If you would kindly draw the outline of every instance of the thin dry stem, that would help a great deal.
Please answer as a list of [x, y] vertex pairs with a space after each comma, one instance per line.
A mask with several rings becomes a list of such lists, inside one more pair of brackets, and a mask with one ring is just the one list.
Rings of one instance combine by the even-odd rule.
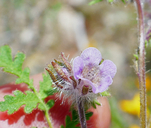
[[139, 42], [140, 40], [139, 49], [139, 55], [138, 66], [139, 70], [138, 71], [139, 82], [140, 94], [140, 124], [141, 128], [147, 128], [147, 123], [146, 108], [146, 101], [147, 103], [146, 94], [146, 84], [145, 69], [145, 39], [144, 26], [143, 11], [141, 3], [141, 0], [135, 0], [136, 2], [137, 9], [138, 13], [139, 23]]

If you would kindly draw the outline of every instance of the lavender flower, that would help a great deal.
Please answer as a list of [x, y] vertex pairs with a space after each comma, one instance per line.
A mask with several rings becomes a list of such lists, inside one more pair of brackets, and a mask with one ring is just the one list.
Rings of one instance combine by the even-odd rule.
[[60, 91], [69, 96], [73, 98], [80, 97], [88, 97], [93, 100], [98, 96], [94, 94], [103, 92], [108, 89], [109, 85], [111, 85], [113, 81], [112, 79], [116, 73], [116, 66], [112, 61], [108, 60], [103, 60], [100, 51], [95, 48], [91, 47], [84, 50], [81, 55], [77, 57], [73, 60], [73, 64], [70, 63], [63, 53], [62, 52], [61, 57], [62, 61], [58, 61], [56, 60], [50, 63], [52, 64], [48, 66], [50, 67], [45, 69], [49, 72], [49, 73], [54, 83], [58, 89]]
[[113, 81], [112, 79], [115, 75], [117, 70], [116, 66], [113, 62], [109, 60], [104, 60], [101, 64], [102, 58], [101, 53], [95, 48], [92, 47], [85, 49], [80, 56], [76, 57], [73, 62], [73, 67], [74, 79], [75, 77], [76, 81], [80, 81], [77, 86], [80, 87], [82, 87], [92, 89], [93, 93], [99, 93], [104, 91], [108, 89], [109, 85], [111, 85]]
[[116, 65], [111, 61], [102, 59], [101, 53], [96, 48], [90, 47], [83, 51], [81, 55], [77, 57], [73, 60], [73, 66], [64, 55], [62, 52], [61, 57], [62, 61], [60, 61], [54, 60], [46, 69], [50, 75], [50, 76], [53, 81], [55, 86], [60, 92], [60, 94], [65, 94], [63, 95], [71, 98], [71, 102], [76, 104], [78, 111], [80, 122], [82, 128], [86, 128], [87, 127], [85, 115], [85, 111], [84, 109], [86, 105], [88, 107], [89, 104], [95, 106], [95, 104], [99, 104], [95, 101], [98, 96], [100, 96], [96, 94], [99, 93], [103, 92], [108, 89], [109, 85], [111, 85], [113, 81], [114, 80], [112, 80], [116, 73]]

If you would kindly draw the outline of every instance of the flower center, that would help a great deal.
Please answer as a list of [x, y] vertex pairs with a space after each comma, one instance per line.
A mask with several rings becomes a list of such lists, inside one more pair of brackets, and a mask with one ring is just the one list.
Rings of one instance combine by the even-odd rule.
[[101, 79], [100, 71], [99, 66], [92, 66], [86, 65], [88, 66], [85, 66], [82, 72], [82, 76], [87, 79], [96, 84], [99, 84]]

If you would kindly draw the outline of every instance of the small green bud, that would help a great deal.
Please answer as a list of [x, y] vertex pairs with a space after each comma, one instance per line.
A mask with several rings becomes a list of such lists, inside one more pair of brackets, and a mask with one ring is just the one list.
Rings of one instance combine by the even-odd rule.
[[101, 104], [96, 100], [94, 100], [95, 104], [101, 106]]
[[99, 94], [102, 96], [110, 96], [111, 94], [109, 92], [105, 91]]
[[137, 54], [133, 54], [133, 55], [135, 58], [135, 60], [139, 60], [137, 59], [139, 58]]

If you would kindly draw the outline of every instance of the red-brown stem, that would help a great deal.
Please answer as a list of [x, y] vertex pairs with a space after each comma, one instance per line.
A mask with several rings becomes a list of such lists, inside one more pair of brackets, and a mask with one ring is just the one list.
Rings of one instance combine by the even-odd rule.
[[147, 124], [146, 109], [146, 101], [147, 103], [146, 94], [146, 83], [145, 70], [146, 72], [145, 67], [145, 39], [144, 24], [143, 11], [141, 3], [141, 0], [135, 0], [136, 2], [137, 9], [138, 13], [139, 23], [139, 42], [140, 40], [139, 49], [139, 58], [138, 62], [139, 66], [138, 69], [139, 67], [138, 73], [139, 81], [140, 97], [140, 127], [143, 128], [147, 128]]
[[81, 128], [87, 128], [86, 118], [85, 115], [84, 104], [82, 99], [78, 98], [77, 99], [77, 105], [79, 118], [80, 122]]

